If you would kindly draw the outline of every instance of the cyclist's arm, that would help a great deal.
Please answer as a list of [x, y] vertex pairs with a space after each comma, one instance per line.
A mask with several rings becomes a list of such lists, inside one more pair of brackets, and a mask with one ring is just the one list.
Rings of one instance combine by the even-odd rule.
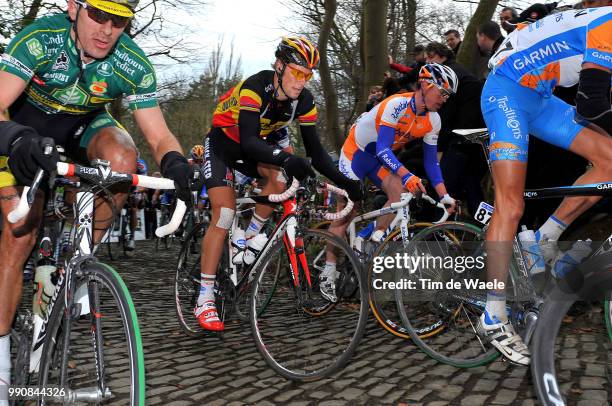
[[376, 144], [376, 155], [381, 164], [402, 178], [403, 184], [411, 174], [407, 168], [398, 160], [392, 150], [392, 146], [394, 142], [396, 129], [393, 127], [381, 124], [378, 131], [378, 136]]
[[178, 141], [168, 128], [162, 112], [159, 106], [138, 109], [133, 112], [134, 118], [138, 126], [141, 130], [150, 148], [152, 155], [159, 166], [161, 160], [166, 153], [172, 151], [177, 151], [182, 154], [182, 149]]
[[0, 156], [4, 155], [8, 155], [9, 147], [18, 134], [15, 134], [18, 124], [14, 123], [9, 123], [9, 118], [6, 111], [24, 91], [28, 83], [25, 78], [3, 70], [5, 68], [0, 65], [0, 122], [7, 122], [0, 124]]
[[345, 176], [337, 169], [327, 151], [326, 151], [321, 143], [319, 138], [316, 133], [316, 126], [312, 125], [301, 125], [300, 130], [307, 156], [312, 159], [312, 166], [323, 175], [329, 179], [338, 186], [342, 187], [350, 180]]
[[576, 97], [576, 111], [579, 117], [583, 118], [603, 129], [609, 134], [612, 134], [612, 110], [609, 97], [610, 93], [611, 69], [589, 62], [587, 62], [582, 65], [578, 90]]
[[259, 113], [254, 111], [240, 110], [239, 115], [238, 124], [240, 131], [240, 143], [241, 149], [244, 155], [254, 158], [259, 162], [267, 163], [280, 166], [289, 155], [289, 153], [283, 151], [279, 148], [275, 148], [268, 144], [259, 136], [260, 128], [260, 118]]

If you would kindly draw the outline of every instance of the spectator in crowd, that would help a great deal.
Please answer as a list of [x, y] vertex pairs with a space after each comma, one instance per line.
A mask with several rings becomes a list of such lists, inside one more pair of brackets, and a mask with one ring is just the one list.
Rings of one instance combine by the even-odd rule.
[[517, 19], [510, 21], [515, 24], [518, 23], [531, 23], [541, 19], [551, 13], [557, 6], [557, 2], [543, 4], [541, 3], [536, 3], [532, 5], [520, 13]]
[[370, 87], [370, 91], [368, 99], [366, 106], [366, 111], [370, 110], [379, 103], [383, 100], [384, 93], [383, 92], [383, 86], [377, 85], [379, 86], [374, 86]]
[[[392, 56], [389, 56], [389, 64], [390, 68], [403, 74], [397, 81], [398, 87], [410, 91], [415, 90], [419, 70], [425, 63], [425, 59], [424, 46], [419, 44], [414, 47], [412, 52], [410, 52], [410, 56], [414, 58], [414, 62], [408, 66], [400, 64], [394, 62]], [[388, 97], [389, 93], [385, 93]]]
[[510, 23], [518, 18], [518, 13], [516, 9], [512, 7], [504, 7], [501, 11], [499, 15], [500, 22], [501, 26], [506, 32], [508, 34], [510, 33], [516, 28], [515, 25]]
[[501, 33], [499, 25], [493, 21], [489, 21], [480, 25], [477, 30], [477, 42], [480, 52], [484, 56], [491, 56], [496, 52], [504, 38]]
[[459, 31], [455, 29], [447, 30], [444, 34], [445, 39], [448, 46], [452, 51], [455, 56], [456, 56], [462, 43]]

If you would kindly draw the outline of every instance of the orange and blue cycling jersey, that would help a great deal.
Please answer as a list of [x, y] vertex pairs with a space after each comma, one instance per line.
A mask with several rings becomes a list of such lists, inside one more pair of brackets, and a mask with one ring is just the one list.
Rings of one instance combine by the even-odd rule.
[[528, 25], [522, 25], [504, 40], [489, 62], [492, 74], [504, 76], [522, 85], [545, 95], [550, 95], [555, 86], [569, 87], [578, 83], [578, 76], [583, 62], [591, 62], [612, 69], [612, 50], [610, 43], [612, 36], [612, 7], [602, 7], [589, 9], [568, 11], [551, 15]]
[[403, 166], [397, 159], [393, 152], [403, 148], [406, 143], [416, 139], [423, 138], [424, 144], [424, 158], [427, 174], [434, 186], [443, 181], [437, 159], [437, 140], [441, 125], [440, 116], [435, 112], [425, 112], [417, 114], [416, 102], [413, 93], [403, 93], [388, 97], [368, 112], [363, 114], [352, 127], [342, 148], [339, 164], [340, 171], [349, 178], [363, 180], [367, 177], [379, 187], [383, 179], [392, 173], [397, 173]]
[[583, 63], [590, 62], [612, 70], [612, 6], [591, 9], [572, 10], [548, 16], [531, 24], [522, 26], [509, 35], [489, 62], [492, 70], [486, 81], [481, 97], [481, 109], [490, 134], [490, 157], [492, 161], [501, 160], [527, 161], [528, 141], [530, 134], [559, 147], [569, 149], [576, 136], [584, 127], [576, 117], [575, 108], [551, 94], [556, 86], [568, 87], [577, 84]]

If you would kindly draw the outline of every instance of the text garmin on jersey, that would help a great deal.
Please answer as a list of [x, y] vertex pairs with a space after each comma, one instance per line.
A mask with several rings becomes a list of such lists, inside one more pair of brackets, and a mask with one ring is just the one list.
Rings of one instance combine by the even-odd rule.
[[566, 41], [557, 41], [537, 50], [532, 52], [528, 55], [523, 57], [523, 60], [519, 59], [515, 60], [513, 64], [515, 69], [520, 70], [531, 64], [536, 64], [535, 60], [540, 60], [555, 54], [561, 53], [565, 51], [569, 51], [570, 47]]

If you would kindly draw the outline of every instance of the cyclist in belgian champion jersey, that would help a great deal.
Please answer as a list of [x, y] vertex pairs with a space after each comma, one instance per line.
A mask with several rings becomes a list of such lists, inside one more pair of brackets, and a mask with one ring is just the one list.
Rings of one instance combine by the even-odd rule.
[[[30, 184], [38, 167], [54, 172], [58, 158], [57, 152], [47, 155], [43, 151], [43, 137], [53, 138], [55, 143], [65, 147], [69, 158], [82, 163], [97, 158], [110, 161], [113, 170], [134, 173], [136, 169], [136, 147], [131, 137], [121, 125], [110, 116], [105, 107], [111, 101], [124, 95], [156, 161], [160, 164], [163, 176], [174, 179], [180, 198], [189, 199], [189, 167], [178, 142], [168, 128], [156, 99], [156, 82], [154, 70], [144, 53], [124, 32], [139, 0], [68, 0], [68, 12], [39, 18], [16, 35], [6, 49], [0, 62], [0, 209], [2, 213], [3, 229], [0, 245], [0, 379], [8, 382], [10, 376], [9, 331], [21, 294], [22, 268], [35, 242], [43, 207], [42, 191], [35, 201], [27, 218], [15, 224], [8, 223], [7, 216], [17, 205], [22, 186]], [[110, 205], [100, 202], [94, 238], [99, 242], [112, 218]], [[127, 189], [114, 197], [116, 207], [122, 207], [127, 197]]]
[[[293, 154], [285, 128], [297, 119], [307, 155], [312, 159], [312, 166], [339, 186], [347, 190], [352, 200], [359, 200], [361, 196], [360, 182], [348, 179], [337, 170], [316, 134], [317, 111], [312, 94], [304, 87], [319, 64], [319, 52], [311, 42], [304, 38], [283, 38], [276, 50], [273, 71], [266, 70], [253, 75], [237, 85], [221, 97], [213, 116], [213, 127], [204, 142], [205, 151], [204, 176], [212, 209], [212, 219], [202, 243], [201, 292], [194, 312], [200, 325], [206, 330], [223, 330], [224, 326], [217, 314], [213, 289], [216, 271], [221, 255], [227, 231], [231, 227], [235, 212], [235, 199], [233, 169], [237, 169], [246, 176], [266, 179], [262, 194], [281, 193], [286, 187], [286, 182], [279, 169], [284, 169], [288, 176], [301, 180], [314, 174], [309, 161]], [[259, 204], [247, 230], [246, 237], [256, 235], [272, 212], [273, 208]]]

